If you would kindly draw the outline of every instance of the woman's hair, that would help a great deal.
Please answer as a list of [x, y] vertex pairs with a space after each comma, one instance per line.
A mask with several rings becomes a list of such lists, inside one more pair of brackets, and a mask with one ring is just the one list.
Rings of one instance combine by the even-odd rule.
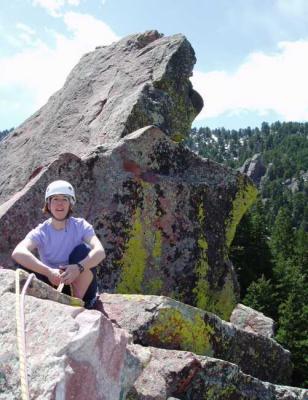
[[[48, 205], [48, 204], [50, 200], [49, 198], [48, 201], [46, 201], [42, 209], [42, 211], [44, 214], [48, 214], [51, 215]], [[72, 204], [70, 203], [69, 211], [68, 212], [67, 217], [70, 217], [73, 213]]]

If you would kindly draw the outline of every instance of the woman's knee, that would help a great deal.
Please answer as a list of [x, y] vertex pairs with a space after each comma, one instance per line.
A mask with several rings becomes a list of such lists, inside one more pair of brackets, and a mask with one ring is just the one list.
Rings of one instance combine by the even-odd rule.
[[81, 244], [75, 247], [72, 251], [69, 256], [69, 264], [74, 264], [79, 262], [86, 258], [89, 253], [91, 249], [87, 244], [83, 243], [81, 243]]

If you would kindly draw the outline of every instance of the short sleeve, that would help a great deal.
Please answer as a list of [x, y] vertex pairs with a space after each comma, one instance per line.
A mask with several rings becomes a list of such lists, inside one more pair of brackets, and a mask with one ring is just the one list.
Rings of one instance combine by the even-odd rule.
[[83, 240], [87, 240], [88, 239], [95, 235], [95, 232], [93, 226], [85, 220], [83, 220]]
[[34, 243], [38, 246], [36, 247], [41, 247], [42, 245], [42, 236], [43, 234], [40, 228], [40, 225], [38, 226], [32, 230], [26, 235], [25, 239], [29, 239]]

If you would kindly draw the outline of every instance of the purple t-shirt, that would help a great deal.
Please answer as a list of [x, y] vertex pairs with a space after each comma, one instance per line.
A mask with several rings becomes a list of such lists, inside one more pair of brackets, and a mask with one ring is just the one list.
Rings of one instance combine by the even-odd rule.
[[88, 239], [95, 235], [92, 225], [82, 218], [77, 218], [71, 217], [67, 219], [65, 228], [57, 231], [52, 225], [51, 218], [40, 224], [34, 229], [27, 234], [26, 239], [29, 239], [37, 245], [40, 260], [45, 264], [52, 268], [57, 268], [61, 265], [67, 265], [70, 254], [74, 248]]

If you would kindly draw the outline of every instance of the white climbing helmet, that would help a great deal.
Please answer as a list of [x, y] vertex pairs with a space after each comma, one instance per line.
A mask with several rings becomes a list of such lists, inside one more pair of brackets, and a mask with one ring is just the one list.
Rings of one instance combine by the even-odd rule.
[[46, 190], [45, 195], [45, 202], [47, 202], [49, 197], [56, 195], [61, 195], [68, 196], [70, 200], [70, 202], [73, 206], [75, 204], [76, 200], [75, 192], [73, 187], [69, 182], [61, 180], [57, 180], [49, 184]]

